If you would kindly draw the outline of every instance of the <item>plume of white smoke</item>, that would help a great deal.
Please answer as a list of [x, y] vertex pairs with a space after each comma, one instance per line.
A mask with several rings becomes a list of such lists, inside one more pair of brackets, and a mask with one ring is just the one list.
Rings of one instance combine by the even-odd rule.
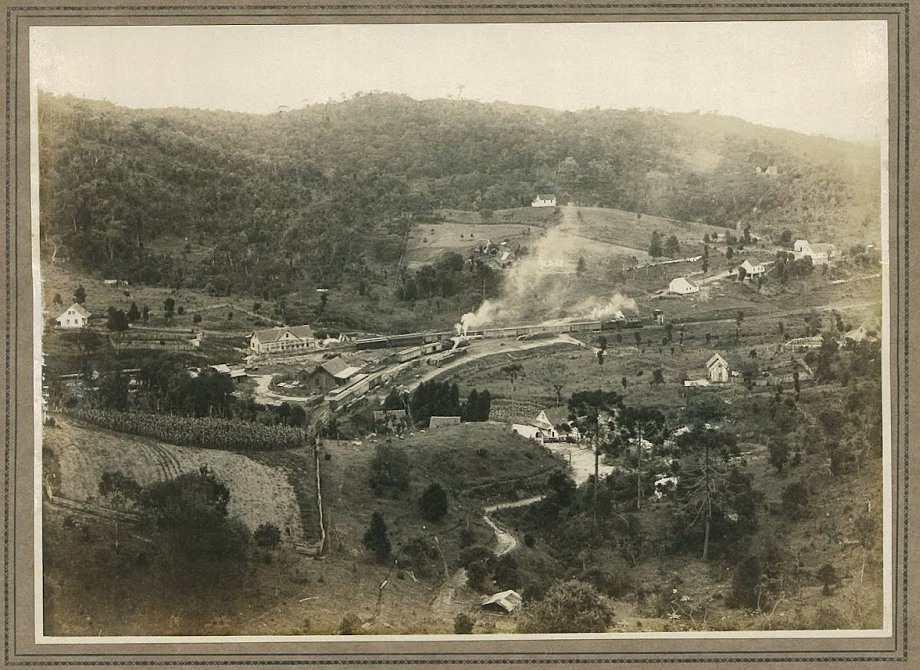
[[581, 252], [581, 242], [576, 235], [575, 209], [567, 207], [563, 210], [563, 221], [539, 237], [531, 246], [529, 252], [504, 274], [501, 297], [484, 301], [476, 311], [464, 314], [460, 321], [464, 329], [532, 323], [546, 323], [554, 316], [558, 321], [597, 320], [615, 317], [617, 312], [626, 309], [635, 309], [635, 301], [619, 294], [609, 297], [592, 297], [573, 307], [566, 306], [569, 296], [569, 285], [573, 279], [577, 258]]

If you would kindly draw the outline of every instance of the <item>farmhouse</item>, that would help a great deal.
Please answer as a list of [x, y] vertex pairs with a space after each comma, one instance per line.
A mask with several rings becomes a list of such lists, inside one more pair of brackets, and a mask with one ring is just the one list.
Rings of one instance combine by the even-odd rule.
[[556, 207], [556, 199], [555, 195], [551, 194], [538, 194], [534, 199], [531, 204], [532, 207]]
[[85, 327], [91, 314], [91, 313], [78, 303], [74, 303], [69, 307], [54, 320], [58, 327], [66, 329], [76, 329]]
[[739, 266], [744, 269], [748, 277], [757, 277], [764, 274], [765, 268], [763, 264], [756, 264], [749, 262], [751, 261], [747, 259]]
[[313, 348], [316, 346], [316, 337], [308, 324], [299, 326], [281, 327], [257, 330], [250, 336], [250, 350], [255, 353], [274, 353]]
[[345, 384], [359, 371], [358, 367], [351, 366], [341, 358], [337, 356], [312, 367], [298, 371], [297, 378], [303, 388], [310, 391], [325, 392]]
[[526, 423], [511, 425], [511, 432], [536, 441], [541, 443], [546, 442], [554, 442], [559, 440], [559, 433], [549, 419], [544, 411], [540, 411], [536, 418]]
[[793, 247], [795, 259], [799, 259], [807, 256], [811, 258], [813, 265], [825, 265], [835, 259], [837, 255], [836, 245], [826, 243], [819, 243], [811, 244], [806, 240], [796, 240]]
[[706, 365], [707, 371], [708, 381], [715, 383], [728, 383], [730, 375], [730, 368], [728, 363], [720, 354], [716, 353], [709, 360]]
[[699, 286], [694, 282], [684, 277], [679, 277], [672, 280], [669, 285], [669, 292], [681, 295], [685, 295], [699, 292], [700, 290]]
[[771, 165], [767, 166], [757, 166], [755, 169], [756, 174], [762, 174], [767, 175], [774, 176], [778, 175], [778, 169], [776, 165]]

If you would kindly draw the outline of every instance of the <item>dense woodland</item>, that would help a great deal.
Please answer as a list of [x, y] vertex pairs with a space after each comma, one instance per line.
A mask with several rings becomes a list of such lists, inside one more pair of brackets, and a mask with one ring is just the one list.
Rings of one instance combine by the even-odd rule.
[[[740, 229], [749, 225], [758, 235], [786, 229], [858, 242], [873, 235], [878, 196], [878, 160], [874, 148], [751, 125], [740, 120], [704, 114], [668, 114], [652, 111], [590, 110], [574, 113], [496, 103], [449, 100], [417, 101], [401, 95], [376, 93], [269, 115], [181, 109], [133, 110], [102, 102], [40, 94], [39, 103], [42, 244], [45, 258], [68, 259], [79, 271], [149, 284], [206, 288], [217, 294], [240, 293], [273, 300], [296, 290], [353, 283], [357, 291], [368, 278], [398, 271], [412, 223], [435, 221], [438, 208], [490, 211], [526, 206], [537, 192], [554, 192], [562, 203], [608, 207]], [[777, 175], [758, 174], [757, 169], [777, 165]]]

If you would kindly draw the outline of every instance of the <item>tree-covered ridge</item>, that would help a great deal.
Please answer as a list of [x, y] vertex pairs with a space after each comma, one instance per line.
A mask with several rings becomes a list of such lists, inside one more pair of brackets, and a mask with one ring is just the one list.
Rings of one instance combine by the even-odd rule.
[[[680, 115], [649, 111], [589, 110], [575, 113], [504, 104], [445, 100], [417, 101], [401, 95], [376, 93], [266, 116], [186, 109], [132, 110], [107, 103], [41, 94], [39, 100], [42, 240], [46, 257], [66, 257], [84, 271], [149, 283], [206, 287], [274, 298], [296, 289], [368, 277], [370, 272], [397, 266], [411, 222], [440, 208], [495, 210], [526, 206], [537, 192], [554, 192], [560, 202], [607, 207], [731, 227], [750, 225], [759, 235], [784, 228], [847, 241], [870, 241], [878, 211], [878, 162], [872, 148], [766, 128], [710, 115]], [[163, 247], [166, 238], [179, 240], [179, 250]], [[775, 175], [757, 173], [772, 164], [778, 167]]]

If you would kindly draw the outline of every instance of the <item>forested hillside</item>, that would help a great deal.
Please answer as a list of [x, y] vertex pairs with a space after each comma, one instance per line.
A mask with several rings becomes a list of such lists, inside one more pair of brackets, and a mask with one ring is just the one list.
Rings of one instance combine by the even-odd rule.
[[[680, 115], [646, 111], [591, 110], [574, 113], [503, 104], [448, 100], [417, 101], [404, 96], [375, 93], [266, 116], [184, 109], [136, 110], [70, 97], [39, 95], [42, 245], [45, 258], [64, 259], [82, 272], [152, 284], [209, 288], [218, 293], [238, 292], [273, 300], [294, 290], [326, 286], [396, 268], [411, 225], [435, 220], [436, 209], [495, 210], [526, 206], [537, 192], [554, 192], [561, 203], [608, 207], [733, 228], [748, 225], [761, 237], [786, 229], [841, 244], [877, 241], [878, 165], [876, 149], [759, 126], [711, 115]], [[776, 166], [776, 175], [759, 174], [757, 168]]]

